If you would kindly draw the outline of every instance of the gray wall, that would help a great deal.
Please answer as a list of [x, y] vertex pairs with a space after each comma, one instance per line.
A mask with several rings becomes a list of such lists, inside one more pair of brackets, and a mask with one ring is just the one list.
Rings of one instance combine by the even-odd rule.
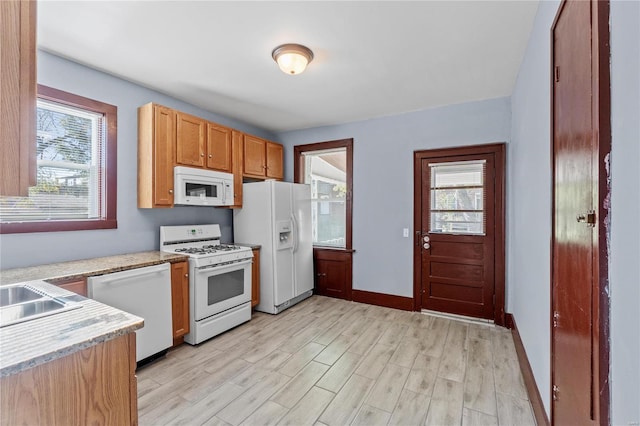
[[[508, 307], [514, 315], [546, 409], [550, 414], [550, 333], [549, 326], [550, 304], [550, 217], [551, 195], [550, 166], [550, 78], [550, 29], [558, 8], [558, 1], [540, 3], [533, 30], [512, 97], [512, 130], [509, 157], [511, 168], [509, 189], [508, 266]], [[639, 61], [640, 51], [640, 2], [613, 1], [611, 5], [612, 151], [610, 162], [612, 195], [611, 200], [610, 269], [609, 292], [611, 296], [611, 401], [612, 425], [635, 424], [640, 420], [640, 333], [640, 266], [640, 230], [637, 219], [640, 215], [640, 133], [639, 129], [640, 105]]]
[[[293, 145], [348, 138], [354, 138], [353, 193], [353, 247], [356, 251], [353, 262], [353, 288], [408, 297], [413, 297], [413, 151], [418, 150], [499, 142], [508, 142], [510, 130], [510, 106], [508, 97], [490, 100], [449, 106], [364, 121], [283, 133], [278, 134], [276, 139], [285, 145], [286, 179], [293, 180]], [[410, 238], [402, 238], [402, 228], [410, 228]]]
[[137, 209], [137, 107], [149, 102], [155, 102], [259, 136], [272, 139], [272, 134], [237, 121], [214, 114], [140, 86], [41, 51], [38, 54], [38, 83], [118, 106], [118, 184], [117, 207], [118, 229], [104, 230], [15, 234], [0, 235], [0, 268], [5, 269], [71, 260], [158, 249], [159, 239], [159, 226], [202, 223], [220, 223], [225, 241], [232, 241], [232, 214], [230, 210], [201, 207], [181, 207], [170, 209]]

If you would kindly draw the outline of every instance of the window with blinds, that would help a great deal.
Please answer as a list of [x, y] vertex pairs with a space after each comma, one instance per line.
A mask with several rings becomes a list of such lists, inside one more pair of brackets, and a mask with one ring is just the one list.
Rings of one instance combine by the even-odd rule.
[[438, 163], [429, 164], [430, 176], [430, 232], [482, 235], [485, 233], [485, 193], [484, 189], [485, 173], [485, 160], [473, 161]]
[[1, 223], [87, 220], [100, 219], [105, 215], [104, 203], [105, 195], [105, 163], [106, 129], [105, 114], [45, 99], [37, 99], [37, 134], [36, 138], [37, 164], [37, 185], [30, 188], [28, 197], [0, 197], [0, 219]]

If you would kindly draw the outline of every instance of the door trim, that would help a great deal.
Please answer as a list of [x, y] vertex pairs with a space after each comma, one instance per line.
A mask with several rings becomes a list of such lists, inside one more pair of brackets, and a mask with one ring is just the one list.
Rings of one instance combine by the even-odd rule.
[[445, 157], [467, 155], [493, 154], [495, 159], [495, 217], [494, 264], [495, 284], [494, 323], [501, 326], [505, 326], [505, 178], [505, 163], [506, 143], [494, 143], [490, 144], [428, 150], [414, 151], [414, 257], [413, 261], [414, 271], [413, 307], [416, 312], [421, 310], [421, 286], [422, 280], [420, 242], [417, 233], [421, 226], [421, 159], [427, 157]]
[[[591, 362], [597, 376], [597, 389], [593, 389], [598, 405], [595, 409], [596, 422], [607, 426], [610, 422], [610, 388], [609, 384], [610, 364], [610, 299], [608, 294], [609, 282], [608, 268], [609, 258], [608, 246], [610, 219], [609, 202], [611, 194], [609, 167], [611, 148], [610, 34], [609, 22], [610, 6], [609, 1], [590, 0], [591, 12], [592, 35], [591, 39], [592, 71], [592, 111], [593, 137], [596, 141], [597, 154], [593, 172], [599, 179], [593, 195], [597, 219], [597, 235], [594, 239], [593, 262], [594, 267], [593, 276], [596, 288], [592, 302], [596, 310], [594, 317], [595, 324], [592, 337], [597, 353], [591, 353], [599, 358]], [[553, 264], [555, 233], [555, 199], [554, 112], [554, 32], [561, 13], [568, 0], [562, 0], [550, 30], [550, 141], [552, 188], [552, 231], [550, 265], [550, 309], [549, 316], [551, 359], [550, 395], [553, 395], [554, 368], [553, 313], [554, 307], [553, 286], [554, 278]], [[554, 408], [551, 402], [551, 423], [554, 424]]]

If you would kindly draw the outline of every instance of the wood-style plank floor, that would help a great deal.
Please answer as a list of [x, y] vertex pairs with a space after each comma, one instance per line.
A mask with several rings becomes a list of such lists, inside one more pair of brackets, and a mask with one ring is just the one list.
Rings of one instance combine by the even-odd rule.
[[536, 425], [522, 377], [511, 334], [507, 329], [317, 296], [314, 296], [278, 315], [255, 313], [251, 321], [197, 346], [183, 345], [169, 352], [166, 357], [138, 370], [139, 420], [141, 425], [379, 425]]

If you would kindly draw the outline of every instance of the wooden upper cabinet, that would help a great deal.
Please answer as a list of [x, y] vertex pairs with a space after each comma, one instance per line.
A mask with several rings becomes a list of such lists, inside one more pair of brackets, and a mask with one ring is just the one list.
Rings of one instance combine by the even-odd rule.
[[271, 142], [266, 142], [266, 178], [272, 178], [282, 180], [284, 177], [283, 163], [284, 151], [283, 146], [279, 144]]
[[23, 196], [28, 195], [28, 187], [36, 184], [36, 98], [37, 94], [36, 79], [36, 1], [0, 1], [0, 84], [0, 115], [2, 122], [0, 129], [0, 195]]
[[251, 177], [265, 177], [266, 163], [266, 141], [262, 139], [249, 135], [245, 134], [244, 139], [243, 175]]
[[231, 173], [232, 171], [232, 129], [209, 122], [207, 126], [207, 168], [218, 170]]
[[244, 140], [244, 148], [243, 175], [247, 177], [256, 178], [266, 178], [283, 179], [283, 147], [282, 145], [249, 135], [245, 135]]
[[138, 108], [138, 208], [172, 207], [174, 200], [174, 188], [173, 169], [175, 162], [176, 140], [176, 111], [160, 105], [150, 103]]
[[232, 132], [232, 172], [234, 176], [234, 203], [230, 208], [242, 208], [243, 192], [243, 150], [244, 134], [238, 131], [234, 130]]
[[205, 167], [206, 133], [207, 122], [201, 118], [177, 111], [176, 116], [177, 127], [176, 140], [176, 162], [181, 165], [196, 167]]

